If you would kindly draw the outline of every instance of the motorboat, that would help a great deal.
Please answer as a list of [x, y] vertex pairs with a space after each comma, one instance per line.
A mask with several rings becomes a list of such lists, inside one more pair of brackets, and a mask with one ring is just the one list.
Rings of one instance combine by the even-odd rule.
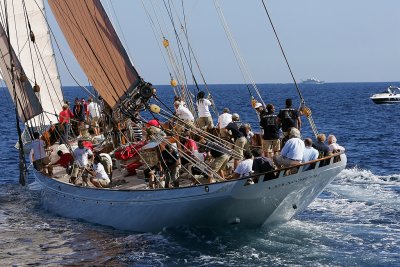
[[396, 86], [390, 86], [387, 88], [387, 92], [384, 92], [372, 95], [370, 98], [374, 103], [379, 104], [389, 104], [400, 103], [400, 88]]
[[304, 80], [300, 83], [305, 84], [323, 84], [324, 82], [325, 81], [314, 78], [310, 78], [305, 80]]

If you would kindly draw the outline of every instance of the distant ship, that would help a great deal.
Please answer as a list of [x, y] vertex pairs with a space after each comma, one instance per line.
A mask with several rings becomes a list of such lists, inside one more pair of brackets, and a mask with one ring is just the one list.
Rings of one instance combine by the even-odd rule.
[[378, 104], [389, 104], [400, 103], [400, 88], [395, 86], [389, 86], [386, 92], [375, 94], [369, 98], [375, 103]]
[[323, 84], [324, 82], [324, 81], [316, 79], [317, 78], [310, 78], [308, 79], [303, 81], [300, 83], [307, 84]]

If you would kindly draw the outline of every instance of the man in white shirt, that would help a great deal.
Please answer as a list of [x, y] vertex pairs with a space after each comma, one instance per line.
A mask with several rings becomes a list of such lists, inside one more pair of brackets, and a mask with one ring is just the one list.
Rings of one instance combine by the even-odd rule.
[[305, 146], [304, 142], [300, 139], [300, 132], [297, 128], [293, 127], [292, 127], [289, 134], [290, 139], [286, 142], [281, 152], [281, 155], [275, 156], [274, 155], [274, 160], [275, 164], [279, 167], [287, 167], [295, 165], [301, 163], [303, 157]]
[[79, 140], [78, 143], [78, 148], [77, 148], [73, 151], [73, 155], [75, 160], [72, 173], [71, 176], [71, 182], [75, 184], [78, 175], [84, 171], [88, 164], [88, 160], [93, 156], [93, 152], [88, 148], [84, 147], [83, 140]]
[[177, 121], [176, 132], [180, 133], [184, 131], [189, 128], [194, 127], [194, 117], [189, 109], [183, 105], [182, 104], [181, 102], [177, 101], [174, 102], [175, 113], [178, 118]]
[[[307, 162], [312, 161], [318, 159], [319, 153], [316, 149], [312, 147], [312, 140], [311, 138], [307, 138], [304, 140], [305, 148], [304, 150], [302, 162]], [[309, 163], [308, 165], [304, 165], [303, 169], [304, 171], [310, 169], [311, 165]]]
[[101, 162], [105, 170], [105, 171], [110, 179], [111, 182], [112, 176], [112, 168], [113, 164], [111, 156], [107, 153], [101, 153], [99, 154], [101, 161]]
[[[31, 144], [31, 149], [30, 154], [31, 160], [35, 169], [39, 171], [42, 171], [44, 166], [50, 162], [49, 158], [47, 156], [45, 149], [45, 142], [39, 138], [40, 136], [38, 132], [34, 132], [33, 135], [34, 139]], [[52, 173], [51, 169], [48, 169], [50, 176]]]
[[224, 107], [223, 112], [219, 117], [218, 120], [218, 128], [220, 129], [225, 128], [231, 121], [232, 123], [232, 114], [228, 113], [231, 111], [227, 108], [225, 108]]
[[200, 91], [197, 95], [197, 100], [196, 102], [198, 110], [198, 117], [197, 126], [201, 129], [210, 129], [214, 127], [212, 117], [208, 107], [212, 105], [212, 104], [210, 100], [205, 98], [205, 93], [204, 91]]
[[102, 163], [101, 164], [101, 159], [100, 155], [96, 155], [94, 159], [93, 167], [92, 170], [88, 170], [88, 172], [94, 177], [90, 177], [90, 182], [96, 187], [97, 187], [101, 188], [106, 187], [110, 184], [110, 180], [106, 172]]
[[90, 116], [90, 123], [94, 130], [96, 135], [99, 135], [100, 133], [98, 126], [98, 121], [100, 117], [100, 106], [96, 103], [92, 101], [94, 100], [90, 97], [88, 100], [89, 104], [88, 105], [88, 116]]
[[224, 107], [223, 112], [218, 118], [218, 122], [217, 127], [218, 127], [220, 131], [221, 137], [228, 137], [229, 135], [228, 131], [224, 128], [231, 122], [232, 122], [232, 114], [228, 113], [231, 111], [227, 108], [225, 108]]
[[247, 150], [245, 150], [243, 154], [244, 156], [244, 160], [241, 161], [236, 168], [233, 173], [233, 178], [240, 178], [245, 176], [249, 176], [252, 172], [253, 162], [253, 157], [251, 152]]

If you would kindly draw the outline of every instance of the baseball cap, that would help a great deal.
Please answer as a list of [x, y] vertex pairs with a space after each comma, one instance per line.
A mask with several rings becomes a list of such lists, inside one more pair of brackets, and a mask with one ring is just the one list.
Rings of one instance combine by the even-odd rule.
[[258, 103], [255, 104], [254, 108], [256, 109], [263, 106], [262, 105], [262, 104], [258, 102]]

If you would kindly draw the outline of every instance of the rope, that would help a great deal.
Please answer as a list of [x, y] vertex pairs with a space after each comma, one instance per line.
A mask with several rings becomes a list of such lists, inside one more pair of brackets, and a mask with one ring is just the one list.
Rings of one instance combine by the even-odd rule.
[[[179, 16], [176, 8], [173, 2], [172, 3], [176, 16], [177, 17], [186, 41], [187, 42], [189, 57], [189, 61], [187, 62], [191, 71], [193, 80], [198, 91], [200, 91], [197, 81], [194, 76], [192, 63], [191, 62], [192, 57], [194, 61], [199, 72], [201, 78], [204, 84], [206, 90], [209, 96], [212, 98], [211, 92], [209, 88], [197, 58], [196, 54], [193, 49], [190, 42], [186, 25], [186, 16], [184, 10], [183, 4], [183, 0], [182, 1], [182, 7], [184, 18], [184, 26]], [[213, 101], [212, 106], [213, 111], [217, 116], [218, 118], [219, 114], [219, 113]]]
[[[49, 31], [52, 37], [60, 54], [61, 59], [67, 71], [71, 77], [78, 86], [85, 91], [90, 95], [94, 97], [96, 96], [92, 93], [92, 92], [79, 82], [76, 78], [72, 73], [67, 63], [66, 62], [65, 58], [61, 49], [61, 47], [56, 38], [52, 30], [46, 19], [46, 20], [45, 20], [48, 26]], [[46, 18], [45, 13], [44, 15], [43, 10], [40, 10], [41, 14], [44, 18]], [[35, 2], [38, 7], [36, 0], [35, 1]]]
[[[301, 100], [301, 106], [305, 106], [305, 100], [303, 97], [299, 87], [297, 83], [289, 63], [277, 33], [265, 3], [264, 0], [261, 0], [265, 11], [271, 26], [275, 35], [275, 37], [278, 43], [283, 56], [292, 78], [298, 93]], [[307, 117], [312, 129], [315, 136], [319, 135], [318, 134], [317, 128], [311, 115], [310, 113]]]
[[[18, 104], [20, 104], [19, 100], [17, 97], [17, 93], [15, 85], [15, 78], [14, 71], [13, 67], [10, 71], [13, 90], [15, 102], [16, 127], [17, 129], [18, 136], [19, 150], [19, 171], [20, 169], [19, 183], [24, 186], [26, 183], [26, 177], [27, 173], [26, 162], [24, 153], [23, 149], [22, 134], [19, 122], [18, 111], [18, 107], [17, 109]], [[7, 11], [7, 5], [5, 2], [5, 8], [6, 26], [6, 30], [8, 38], [7, 37], [9, 51], [12, 51], [11, 42], [10, 43], [9, 32], [8, 14]], [[10, 65], [13, 66], [13, 62], [14, 60], [10, 53]]]
[[[240, 69], [245, 84], [247, 84], [247, 80], [249, 80], [255, 91], [257, 95], [262, 103], [264, 107], [266, 106], [260, 93], [251, 74], [243, 57], [242, 57], [237, 44], [229, 27], [222, 10], [219, 4], [218, 0], [214, 0], [214, 5], [216, 9], [219, 16], [221, 22], [225, 31], [225, 33], [228, 39]], [[252, 98], [254, 98], [251, 92], [249, 87], [247, 86], [248, 91]]]
[[[160, 111], [163, 111], [159, 113], [160, 116], [167, 119], [171, 119], [171, 118], [179, 122], [182, 127], [186, 130], [190, 131], [194, 134], [199, 137], [203, 137], [206, 141], [211, 141], [219, 145], [225, 149], [227, 150], [231, 150], [231, 151], [230, 155], [233, 156], [238, 157], [239, 155], [233, 150], [229, 147], [238, 148], [235, 144], [230, 143], [225, 140], [198, 128], [194, 129], [183, 120], [176, 116], [163, 110]], [[216, 151], [223, 152], [222, 150], [218, 150]]]

